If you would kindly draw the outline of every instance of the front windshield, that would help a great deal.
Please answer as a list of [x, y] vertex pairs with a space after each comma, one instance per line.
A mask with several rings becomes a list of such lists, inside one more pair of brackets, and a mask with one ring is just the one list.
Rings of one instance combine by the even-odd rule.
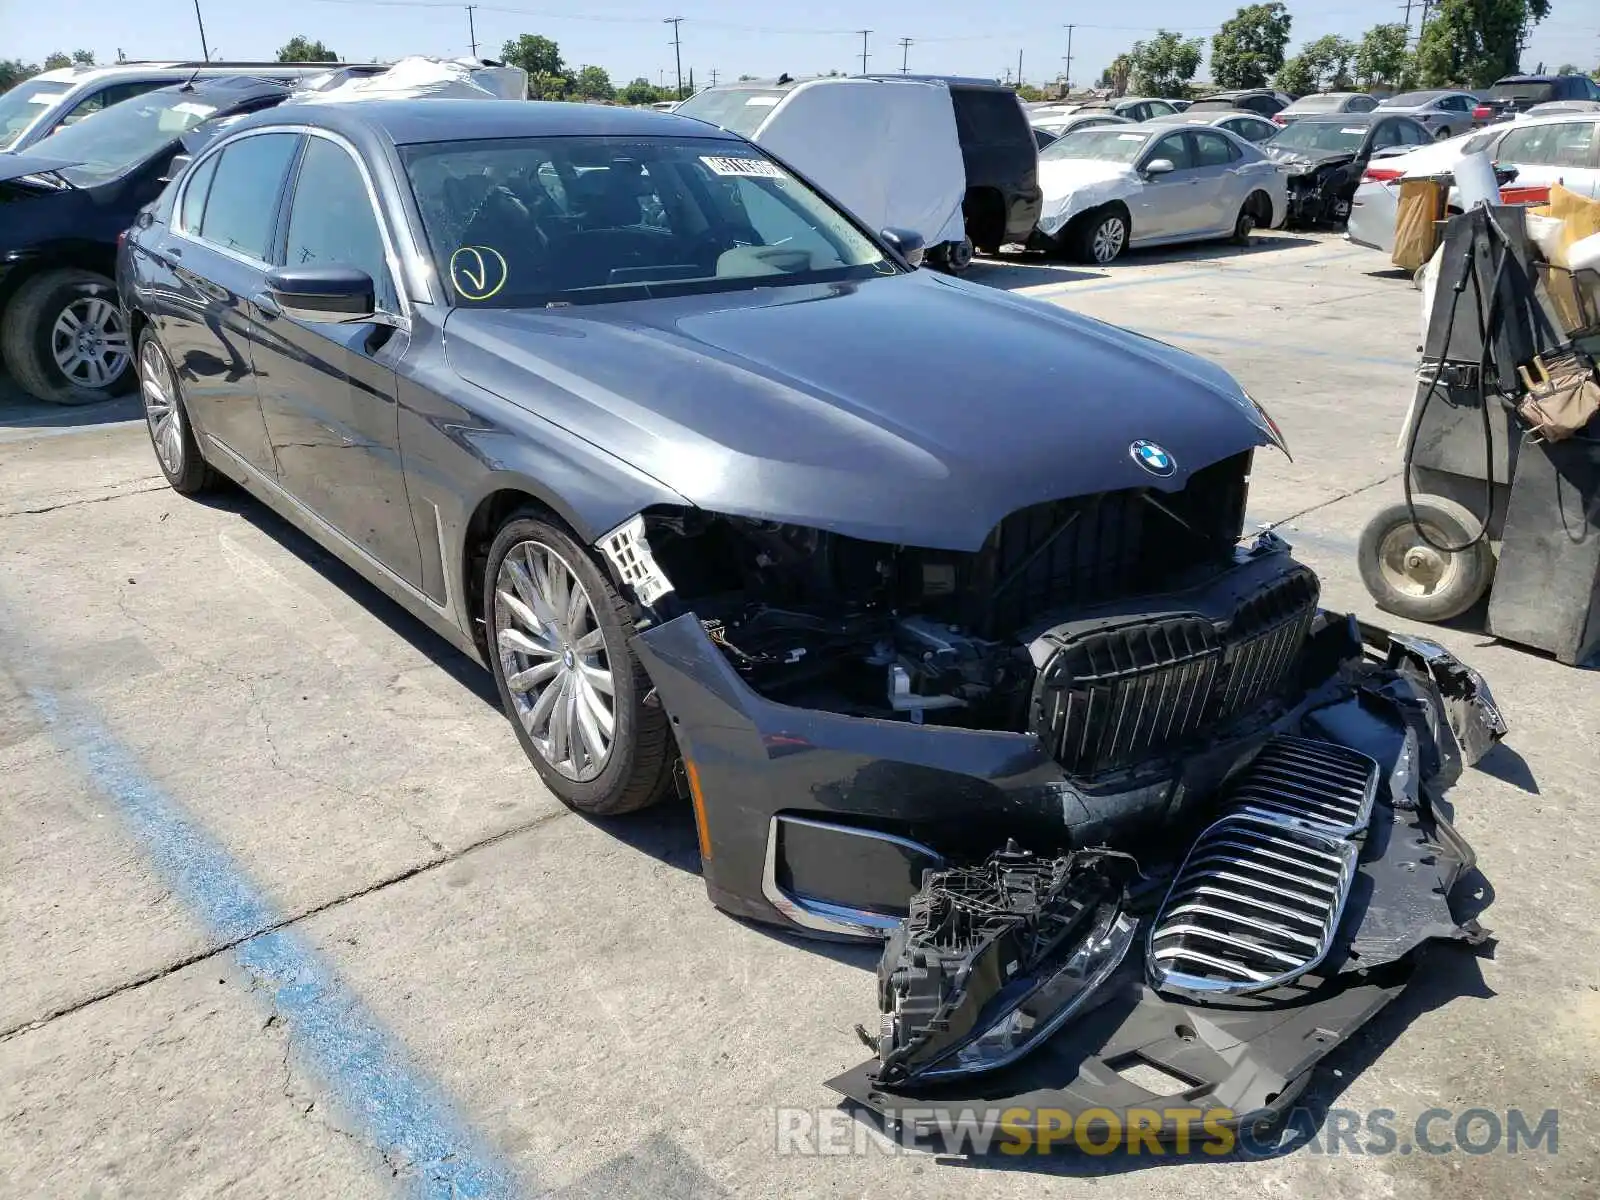
[[143, 163], [215, 112], [215, 106], [196, 101], [190, 92], [160, 90], [123, 101], [52, 134], [30, 148], [30, 152], [79, 163], [59, 173], [78, 186], [92, 186], [115, 178]]
[[1090, 128], [1079, 130], [1066, 135], [1039, 153], [1041, 161], [1061, 159], [1070, 160], [1096, 160], [1120, 163], [1132, 163], [1150, 137], [1149, 133]]
[[1286, 127], [1269, 139], [1267, 145], [1291, 149], [1342, 152], [1353, 152], [1359, 149], [1367, 131], [1364, 125], [1347, 125], [1341, 122], [1300, 120]]
[[869, 238], [809, 188], [748, 143], [703, 138], [550, 137], [444, 142], [407, 146], [401, 152], [437, 268], [465, 305], [511, 308], [621, 300], [676, 293], [737, 290], [760, 286], [864, 279], [898, 271]]
[[71, 87], [69, 82], [34, 79], [23, 82], [0, 95], [0, 151], [10, 149], [28, 128], [62, 99]]
[[702, 120], [747, 137], [751, 136], [787, 93], [778, 89], [760, 90], [737, 88], [733, 89], [708, 89], [687, 99], [674, 109], [675, 114]]

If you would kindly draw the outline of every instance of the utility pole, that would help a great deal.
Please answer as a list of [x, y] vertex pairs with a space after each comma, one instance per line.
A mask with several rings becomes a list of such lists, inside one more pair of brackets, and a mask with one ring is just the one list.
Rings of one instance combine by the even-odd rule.
[[718, 78], [718, 70], [714, 66], [711, 70], [711, 86], [713, 87], [717, 86]]
[[209, 50], [203, 23], [199, 0], [195, 0], [194, 4], [196, 17], [202, 44], [203, 60], [209, 63], [210, 59]]
[[478, 56], [478, 44], [475, 33], [474, 12], [476, 5], [472, 4], [465, 5], [469, 21], [469, 31], [470, 53], [475, 60]]
[[677, 97], [680, 101], [684, 99], [682, 70], [681, 63], [681, 46], [680, 27], [683, 17], [664, 18], [663, 23], [668, 23], [674, 25], [673, 47], [674, 45], [677, 82]]
[[1075, 28], [1075, 24], [1067, 24], [1067, 52], [1065, 56], [1065, 75], [1064, 82], [1065, 88], [1064, 95], [1070, 93], [1071, 87], [1070, 79], [1071, 73], [1073, 32]]
[[861, 64], [861, 75], [867, 74], [868, 46], [868, 37], [872, 30], [863, 29], [858, 31], [862, 37]]
[[901, 73], [908, 74], [908, 55], [910, 46], [914, 43], [910, 37], [903, 37], [899, 43], [903, 51]]
[[1023, 50], [1019, 48], [1017, 67], [1017, 85], [1019, 89], [1023, 84], [1024, 80], [1023, 73]]

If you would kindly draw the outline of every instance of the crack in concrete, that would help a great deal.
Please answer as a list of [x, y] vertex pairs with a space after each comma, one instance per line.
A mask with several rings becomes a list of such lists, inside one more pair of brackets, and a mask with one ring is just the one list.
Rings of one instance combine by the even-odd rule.
[[570, 815], [569, 811], [563, 808], [481, 838], [455, 851], [440, 854], [379, 879], [363, 887], [349, 891], [237, 937], [185, 956], [28, 1021], [0, 1031], [0, 1044], [99, 1003], [160, 980], [186, 968], [224, 954], [257, 937], [290, 928], [306, 920], [452, 863], [476, 852]]
[[1262, 523], [1259, 528], [1265, 530], [1275, 530], [1307, 515], [1401, 478], [1401, 471], [1397, 470], [1369, 483], [1353, 489], [1345, 491], [1279, 519]]
[[167, 489], [169, 485], [164, 478], [157, 477], [154, 481], [145, 486], [138, 486], [100, 496], [82, 497], [34, 508], [0, 509], [0, 519], [29, 515], [39, 515], [91, 504], [103, 503], [118, 499]]

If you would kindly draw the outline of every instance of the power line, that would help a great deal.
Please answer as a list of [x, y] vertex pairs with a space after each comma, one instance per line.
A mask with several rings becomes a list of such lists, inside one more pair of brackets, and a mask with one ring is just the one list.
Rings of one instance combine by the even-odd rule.
[[672, 44], [674, 48], [677, 79], [677, 98], [680, 102], [684, 99], [683, 80], [681, 62], [681, 47], [680, 26], [683, 19], [681, 16], [663, 19], [663, 23], [673, 24], [674, 32]]
[[867, 62], [869, 57], [868, 48], [868, 38], [872, 30], [866, 29], [855, 31], [860, 33], [862, 39], [861, 60], [861, 75], [867, 74]]

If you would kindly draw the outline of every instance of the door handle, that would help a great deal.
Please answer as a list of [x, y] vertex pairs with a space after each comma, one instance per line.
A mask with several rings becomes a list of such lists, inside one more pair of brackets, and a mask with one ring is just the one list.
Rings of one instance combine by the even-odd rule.
[[252, 296], [252, 302], [259, 310], [264, 319], [272, 320], [281, 314], [281, 308], [268, 292], [262, 291]]

